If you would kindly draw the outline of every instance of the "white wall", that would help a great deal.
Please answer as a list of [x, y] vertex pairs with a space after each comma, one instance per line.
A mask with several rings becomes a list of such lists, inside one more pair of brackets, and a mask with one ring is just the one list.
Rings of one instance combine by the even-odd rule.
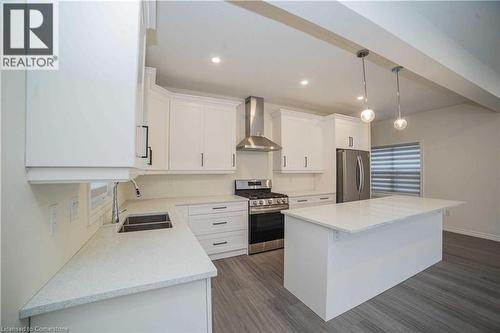
[[[2, 71], [2, 79], [1, 160], [1, 207], [1, 280], [2, 326], [15, 326], [25, 324], [18, 321], [18, 309], [24, 305], [81, 247], [94, 233], [99, 228], [97, 224], [87, 226], [87, 186], [82, 184], [50, 185], [30, 185], [26, 180], [24, 164], [25, 154], [25, 73], [20, 71]], [[57, 229], [53, 235], [49, 235], [48, 222], [48, 206], [59, 203]], [[69, 199], [79, 195], [79, 220], [70, 224], [69, 219]]]
[[[269, 178], [273, 180], [273, 191], [287, 191], [312, 190], [319, 187], [318, 182], [314, 180], [319, 177], [312, 174], [283, 174], [273, 172], [273, 153], [257, 152], [248, 152], [238, 151], [236, 155], [237, 161], [237, 169], [234, 174], [224, 175], [147, 175], [138, 177], [137, 181], [142, 193], [142, 198], [150, 198], [207, 195], [225, 195], [234, 194], [234, 179]], [[280, 106], [265, 103], [265, 135], [272, 140], [272, 112], [279, 110]], [[237, 119], [237, 141], [235, 145], [244, 137], [244, 110], [240, 108]], [[132, 184], [120, 185], [124, 190], [127, 199], [135, 199]], [[321, 182], [321, 190], [326, 190], [334, 192], [333, 183]], [[325, 158], [325, 166], [331, 167], [329, 161]]]
[[462, 104], [456, 106], [414, 114], [407, 117], [409, 127], [400, 133], [393, 129], [393, 119], [375, 123], [372, 127], [372, 146], [376, 146], [409, 142], [421, 142], [423, 154], [423, 194], [427, 197], [462, 200], [467, 202], [464, 206], [451, 210], [451, 215], [444, 218], [445, 229], [493, 239], [500, 240], [500, 114], [472, 104]]

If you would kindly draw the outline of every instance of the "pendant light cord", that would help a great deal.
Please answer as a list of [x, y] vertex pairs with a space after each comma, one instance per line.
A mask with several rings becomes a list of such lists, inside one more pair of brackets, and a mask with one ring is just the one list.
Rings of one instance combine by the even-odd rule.
[[400, 98], [400, 93], [399, 76], [399, 69], [396, 73], [397, 79], [397, 94], [398, 112], [398, 119], [401, 119], [401, 115]]
[[367, 88], [366, 79], [365, 62], [365, 57], [362, 57], [363, 76], [364, 94], [365, 109], [366, 108], [368, 108]]

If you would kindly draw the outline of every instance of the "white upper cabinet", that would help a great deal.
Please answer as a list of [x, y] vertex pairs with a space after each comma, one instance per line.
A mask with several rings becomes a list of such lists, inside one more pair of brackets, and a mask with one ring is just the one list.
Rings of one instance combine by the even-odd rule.
[[241, 102], [222, 99], [176, 93], [170, 91], [156, 84], [156, 69], [148, 67], [146, 71], [145, 104], [149, 128], [148, 157], [145, 169], [147, 174], [171, 174], [188, 173], [193, 174], [216, 173], [233, 173], [236, 168], [236, 158], [235, 154], [236, 140], [236, 113], [237, 107]]
[[223, 170], [235, 171], [236, 161], [235, 151], [236, 143], [236, 111], [234, 106], [218, 105], [214, 104], [205, 106], [204, 119], [204, 168], [212, 171]]
[[129, 1], [125, 2], [59, 2], [59, 25], [64, 28], [59, 34], [59, 69], [52, 71], [27, 71], [26, 98], [26, 163], [28, 180], [32, 182], [76, 182], [96, 180], [127, 180], [139, 173], [147, 160], [147, 128], [144, 123], [143, 102], [145, 31], [141, 1]]
[[336, 148], [369, 151], [371, 150], [370, 125], [361, 121], [359, 118], [352, 117], [336, 114], [335, 117], [335, 134]]
[[[148, 158], [145, 168], [147, 171], [156, 172], [154, 171], [162, 172], [168, 169], [168, 129], [169, 119], [170, 97], [166, 94], [152, 90], [149, 85], [149, 78], [146, 79], [145, 106], [147, 114], [147, 122], [149, 129], [148, 152]], [[146, 72], [147, 78], [151, 73]]]
[[170, 170], [189, 171], [202, 170], [205, 165], [204, 140], [204, 105], [187, 101], [171, 100], [170, 117]]
[[274, 170], [286, 173], [320, 173], [324, 171], [323, 160], [323, 127], [321, 124], [323, 117], [306, 113], [283, 110], [273, 113], [273, 140], [282, 146], [282, 150], [274, 153]]
[[236, 103], [219, 103], [195, 98], [191, 101], [188, 97], [180, 99], [178, 97], [172, 99], [170, 103], [170, 129], [169, 134], [170, 140], [169, 173], [229, 173], [234, 172], [236, 165], [235, 155], [236, 137]]

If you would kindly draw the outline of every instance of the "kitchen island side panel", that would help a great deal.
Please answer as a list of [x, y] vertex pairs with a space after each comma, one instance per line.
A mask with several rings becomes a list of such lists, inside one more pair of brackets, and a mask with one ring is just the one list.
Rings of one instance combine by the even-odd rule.
[[326, 302], [329, 247], [331, 243], [331, 239], [332, 230], [324, 227], [289, 216], [285, 216], [285, 235], [284, 258], [284, 287], [298, 298], [322, 318], [326, 316]]
[[398, 223], [377, 228], [358, 234], [339, 233], [339, 237], [332, 244], [328, 260], [328, 270], [327, 307], [325, 320], [329, 320], [343, 313], [389, 289], [442, 260], [442, 216], [441, 211], [408, 218]]

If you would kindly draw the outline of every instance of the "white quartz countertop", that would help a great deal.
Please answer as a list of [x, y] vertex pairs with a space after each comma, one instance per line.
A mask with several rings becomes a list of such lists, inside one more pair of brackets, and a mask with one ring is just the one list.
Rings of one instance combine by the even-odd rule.
[[331, 194], [335, 194], [335, 192], [322, 191], [314, 190], [306, 190], [302, 191], [277, 191], [277, 192], [285, 194], [289, 197], [293, 198], [295, 197], [310, 196], [327, 195]]
[[167, 212], [172, 222], [173, 228], [124, 233], [117, 232], [121, 225], [104, 224], [96, 233], [44, 287], [19, 311], [20, 319], [48, 312], [107, 299], [175, 285], [216, 276], [217, 270], [189, 228], [185, 219], [175, 207], [182, 205], [247, 201], [246, 198], [231, 195], [229, 196], [194, 197], [127, 201], [122, 208], [128, 209], [120, 215], [122, 223], [128, 215], [146, 213]]
[[283, 214], [339, 231], [349, 233], [355, 233], [360, 232], [383, 225], [400, 221], [409, 217], [433, 212], [463, 204], [465, 202], [436, 199], [405, 196], [391, 196], [381, 198], [364, 200], [345, 203], [326, 205], [311, 207], [286, 210], [282, 211]]

